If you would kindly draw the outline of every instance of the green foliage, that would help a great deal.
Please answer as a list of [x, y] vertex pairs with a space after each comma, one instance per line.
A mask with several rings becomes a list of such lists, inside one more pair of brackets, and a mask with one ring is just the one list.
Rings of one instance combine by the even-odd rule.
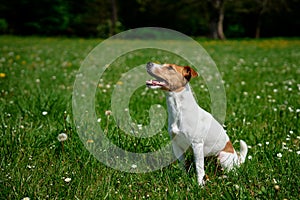
[[[203, 189], [197, 185], [195, 170], [193, 165], [188, 173], [182, 172], [177, 162], [153, 173], [139, 174], [125, 173], [111, 169], [91, 156], [78, 136], [72, 118], [71, 98], [76, 73], [82, 61], [93, 47], [101, 41], [96, 40], [26, 37], [27, 38], [2, 36], [0, 40], [0, 149], [1, 153], [0, 168], [1, 185], [0, 196], [4, 199], [21, 199], [25, 197], [32, 199], [206, 199], [299, 199], [300, 171], [299, 98], [300, 93], [299, 86], [300, 79], [299, 68], [299, 39], [280, 39], [258, 40], [199, 41], [215, 61], [223, 77], [227, 98], [227, 108], [226, 129], [237, 150], [239, 148], [237, 140], [244, 139], [250, 147], [247, 162], [234, 172], [229, 173], [218, 170], [213, 159], [206, 162], [206, 172], [210, 179]], [[121, 74], [129, 70], [131, 65], [147, 58], [163, 62], [174, 62], [167, 58], [153, 57], [149, 54], [136, 52], [133, 57], [121, 57], [116, 65], [105, 72], [103, 80], [99, 82], [95, 98], [97, 115], [101, 120], [100, 124], [103, 129], [107, 128], [110, 139], [119, 146], [135, 151], [152, 151], [165, 143], [168, 138], [166, 128], [156, 137], [140, 141], [121, 132], [112, 119], [105, 115], [105, 111], [110, 109], [110, 96]], [[165, 107], [164, 94], [140, 87], [132, 97], [130, 104], [130, 113], [140, 123], [147, 123], [149, 106], [156, 102]], [[204, 83], [199, 86], [191, 83], [200, 105], [209, 110], [210, 99]], [[62, 143], [56, 137], [63, 132], [68, 135], [68, 139]], [[187, 161], [192, 162], [192, 157], [189, 153]]]
[[10, 27], [14, 33], [31, 34], [40, 34], [47, 35], [60, 34], [64, 33], [69, 25], [69, 21], [70, 19], [68, 11], [68, 6], [67, 1], [63, 0], [55, 0], [51, 1], [47, 0], [25, 0], [17, 1], [14, 0], [10, 1], [6, 1], [3, 6], [0, 10], [7, 20]]
[[[142, 0], [112, 0], [108, 1], [100, 0], [83, 0], [79, 1], [61, 0], [11, 0], [2, 2], [0, 6], [0, 19], [5, 19], [8, 25], [2, 24], [2, 31], [0, 26], [0, 32], [4, 32], [3, 27], [9, 27], [9, 33], [27, 35], [62, 35], [73, 36], [100, 37], [104, 38], [126, 29], [151, 26], [170, 28], [194, 36], [207, 36], [211, 33], [212, 17], [214, 14], [217, 21], [218, 16], [212, 2], [218, 2], [210, 0], [203, 1], [193, 0], [181, 0], [177, 1], [171, 0]], [[299, 36], [299, 31], [296, 27], [300, 25], [300, 18], [298, 10], [300, 5], [299, 0], [263, 0], [259, 1], [247, 0], [224, 0], [224, 8], [225, 12], [224, 21], [224, 31], [227, 37], [254, 37], [256, 28], [260, 27], [262, 37], [275, 36]], [[113, 10], [116, 10], [116, 15], [113, 14]]]
[[245, 31], [243, 27], [244, 26], [242, 26], [239, 24], [235, 24], [233, 25], [229, 25], [226, 30], [225, 35], [230, 38], [235, 38], [242, 37], [244, 35]]
[[6, 33], [7, 29], [8, 29], [8, 25], [5, 19], [1, 19], [0, 17], [0, 33]]

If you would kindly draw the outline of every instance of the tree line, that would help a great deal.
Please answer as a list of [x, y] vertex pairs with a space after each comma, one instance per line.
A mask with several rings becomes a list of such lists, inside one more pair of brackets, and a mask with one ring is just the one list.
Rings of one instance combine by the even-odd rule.
[[300, 36], [300, 0], [83, 0], [79, 1], [67, 0], [1, 0], [0, 9], [0, 34], [7, 34], [30, 35], [59, 35], [89, 37], [106, 37], [127, 29], [141, 27], [152, 26], [170, 28], [192, 36], [207, 36], [218, 39], [223, 39], [233, 37], [251, 37]]

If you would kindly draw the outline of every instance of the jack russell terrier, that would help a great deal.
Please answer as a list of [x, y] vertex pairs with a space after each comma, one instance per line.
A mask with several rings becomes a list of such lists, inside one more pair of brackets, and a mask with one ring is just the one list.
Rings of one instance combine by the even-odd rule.
[[165, 64], [161, 65], [149, 62], [146, 66], [147, 72], [157, 80], [153, 80], [146, 81], [147, 86], [152, 89], [161, 89], [166, 91], [166, 99], [168, 111], [168, 132], [172, 140], [173, 151], [175, 155], [181, 163], [184, 163], [184, 153], [188, 146], [191, 146], [193, 151], [196, 168], [198, 185], [205, 185], [204, 177], [205, 173], [204, 168], [204, 157], [216, 155], [223, 169], [230, 170], [235, 166], [238, 166], [244, 162], [247, 154], [248, 148], [245, 142], [240, 139], [240, 152], [238, 153], [234, 150], [233, 146], [221, 124], [209, 113], [199, 107], [192, 93], [189, 83], [190, 79], [198, 76], [198, 73], [188, 66], [183, 67], [173, 64]]

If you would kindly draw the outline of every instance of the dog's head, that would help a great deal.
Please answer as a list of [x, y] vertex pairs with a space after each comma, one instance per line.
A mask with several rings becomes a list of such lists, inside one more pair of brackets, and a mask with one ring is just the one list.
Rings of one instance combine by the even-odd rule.
[[188, 82], [193, 78], [198, 76], [198, 73], [190, 67], [188, 66], [180, 66], [173, 64], [164, 64], [162, 65], [150, 62], [146, 64], [146, 67], [147, 71], [150, 75], [156, 79], [157, 80], [150, 80], [146, 81], [146, 84], [149, 88], [154, 89], [160, 89], [168, 91], [181, 91]]

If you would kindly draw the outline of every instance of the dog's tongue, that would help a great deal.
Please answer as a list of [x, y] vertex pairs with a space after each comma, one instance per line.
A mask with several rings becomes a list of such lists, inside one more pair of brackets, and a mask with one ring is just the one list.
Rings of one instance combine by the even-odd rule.
[[155, 80], [148, 80], [147, 82], [146, 80], [146, 85], [151, 86], [164, 86], [165, 84], [166, 83]]

